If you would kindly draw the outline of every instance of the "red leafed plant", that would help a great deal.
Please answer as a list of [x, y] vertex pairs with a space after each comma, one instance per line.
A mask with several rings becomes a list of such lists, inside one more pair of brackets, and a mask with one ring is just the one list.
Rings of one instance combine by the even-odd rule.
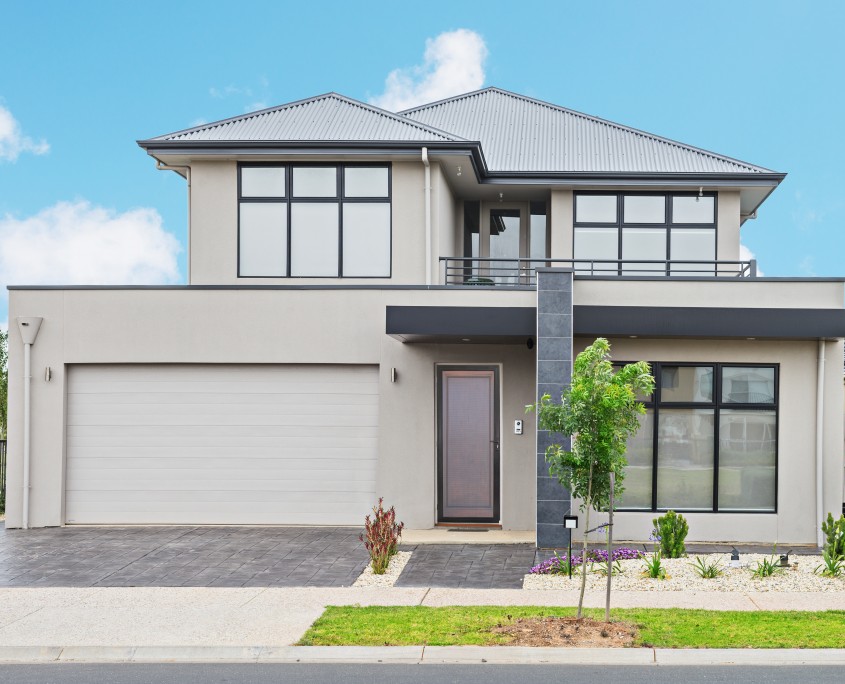
[[383, 507], [383, 498], [379, 498], [377, 506], [373, 508], [373, 518], [368, 514], [365, 519], [365, 532], [359, 536], [359, 540], [363, 542], [370, 555], [374, 574], [380, 575], [386, 572], [391, 557], [396, 554], [399, 541], [404, 526], [402, 522], [396, 523], [396, 514], [393, 505], [387, 511]]

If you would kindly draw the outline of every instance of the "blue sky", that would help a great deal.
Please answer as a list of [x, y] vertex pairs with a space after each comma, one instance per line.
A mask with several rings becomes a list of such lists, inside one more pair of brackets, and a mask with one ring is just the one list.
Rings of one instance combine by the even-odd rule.
[[[753, 220], [744, 225], [742, 241], [756, 256], [765, 275], [845, 275], [845, 135], [845, 40], [845, 3], [838, 1], [591, 2], [358, 2], [81, 2], [5, 0], [0, 6], [3, 28], [0, 44], [0, 285], [44, 283], [185, 282], [186, 184], [174, 174], [158, 172], [135, 140], [333, 90], [364, 101], [396, 101], [398, 85], [407, 97], [450, 94], [481, 85], [496, 85], [790, 174]], [[459, 29], [472, 39], [445, 46], [436, 37]], [[7, 319], [5, 296], [0, 304], [0, 324]]]

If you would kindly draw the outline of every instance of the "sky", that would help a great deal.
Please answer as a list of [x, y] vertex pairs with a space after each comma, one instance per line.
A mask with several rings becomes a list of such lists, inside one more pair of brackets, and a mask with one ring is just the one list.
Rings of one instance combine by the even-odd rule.
[[393, 110], [492, 85], [614, 121], [788, 174], [787, 178], [742, 230], [742, 243], [767, 276], [845, 276], [845, 39], [845, 2], [838, 0], [579, 1], [525, 2], [430, 1], [426, 3], [373, 2], [243, 2], [148, 0], [142, 3], [0, 0], [0, 288], [0, 327], [6, 327], [8, 284], [184, 284], [187, 211], [185, 180], [173, 173], [160, 171], [134, 141], [331, 91]]

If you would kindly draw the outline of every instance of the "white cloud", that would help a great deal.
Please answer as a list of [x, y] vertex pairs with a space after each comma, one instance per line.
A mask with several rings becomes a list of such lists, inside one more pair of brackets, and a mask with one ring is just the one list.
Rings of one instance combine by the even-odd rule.
[[50, 284], [64, 285], [159, 284], [176, 282], [180, 276], [176, 258], [181, 249], [179, 241], [164, 229], [162, 218], [155, 209], [139, 208], [120, 213], [79, 200], [74, 202], [60, 202], [30, 217], [18, 219], [8, 215], [0, 218], [0, 286]]
[[398, 111], [481, 88], [485, 79], [484, 63], [488, 55], [487, 47], [481, 35], [467, 28], [439, 34], [436, 38], [427, 40], [423, 64], [405, 69], [395, 69], [386, 77], [384, 93], [370, 100], [371, 104], [392, 111]]
[[[742, 261], [747, 261], [758, 258], [756, 256], [747, 246], [740, 244], [739, 253], [739, 259]], [[765, 275], [760, 269], [758, 263], [757, 272], [757, 276], [761, 277]]]
[[243, 95], [248, 97], [252, 96], [252, 90], [247, 87], [240, 87], [231, 84], [222, 88], [212, 87], [209, 90], [209, 94], [216, 99], [224, 99], [231, 96], [239, 96]]
[[267, 103], [263, 101], [257, 101], [252, 103], [251, 103], [244, 108], [244, 112], [248, 113], [265, 109], [268, 107]]
[[19, 123], [13, 116], [9, 110], [0, 105], [0, 160], [15, 162], [21, 153], [28, 152], [38, 155], [46, 154], [50, 148], [48, 143], [43, 139], [37, 142], [28, 136], [24, 135]]

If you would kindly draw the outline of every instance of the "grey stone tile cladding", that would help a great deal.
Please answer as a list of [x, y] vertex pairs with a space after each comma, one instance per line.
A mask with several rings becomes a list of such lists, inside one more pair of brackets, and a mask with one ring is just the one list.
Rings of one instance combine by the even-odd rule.
[[[537, 275], [537, 398], [547, 394], [557, 401], [567, 386], [571, 376], [572, 358], [572, 272], [564, 269], [540, 269]], [[548, 475], [548, 467], [545, 461], [545, 450], [552, 443], [563, 443], [569, 447], [569, 440], [559, 435], [553, 435], [537, 428], [537, 544], [539, 548], [560, 547], [566, 545], [569, 538], [562, 525], [562, 517], [571, 509], [571, 498], [569, 492]]]

